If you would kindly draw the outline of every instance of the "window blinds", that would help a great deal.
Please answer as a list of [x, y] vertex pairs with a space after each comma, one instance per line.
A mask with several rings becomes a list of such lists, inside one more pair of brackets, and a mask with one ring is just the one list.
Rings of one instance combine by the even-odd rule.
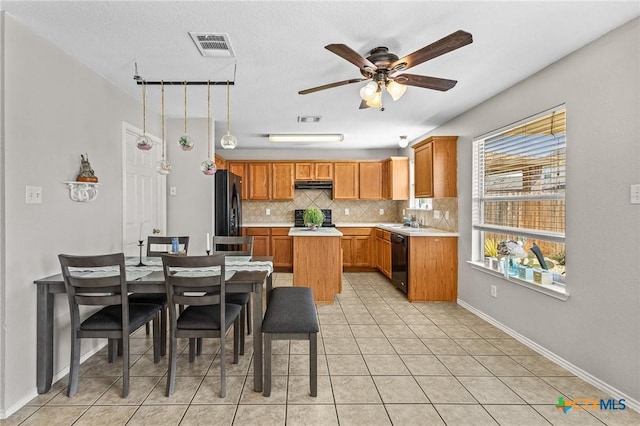
[[477, 171], [475, 193], [477, 204], [476, 218], [474, 228], [480, 230], [532, 237], [543, 238], [550, 241], [563, 242], [565, 229], [566, 128], [566, 115], [564, 106], [542, 114], [501, 132], [476, 141], [475, 147]]

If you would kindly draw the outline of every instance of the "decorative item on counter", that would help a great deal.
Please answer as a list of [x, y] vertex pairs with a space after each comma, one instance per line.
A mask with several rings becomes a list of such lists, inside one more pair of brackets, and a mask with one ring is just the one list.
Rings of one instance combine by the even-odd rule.
[[548, 285], [554, 284], [553, 283], [553, 276], [552, 272], [545, 270], [540, 270], [538, 269], [533, 271], [533, 282], [537, 284]]
[[518, 278], [525, 280], [532, 281], [533, 279], [533, 275], [534, 269], [529, 266], [522, 264], [520, 264], [516, 267], [518, 267], [518, 275], [517, 273]]
[[206, 175], [213, 175], [217, 172], [217, 167], [214, 160], [213, 147], [211, 136], [211, 93], [210, 84], [208, 81], [207, 86], [207, 100], [208, 104], [207, 107], [208, 113], [207, 117], [208, 131], [208, 136], [207, 140], [208, 148], [208, 159], [204, 161], [200, 164], [200, 168], [202, 172]]
[[514, 276], [518, 274], [516, 258], [520, 258], [521, 259], [527, 256], [527, 252], [523, 248], [523, 241], [506, 240], [508, 241], [501, 241], [497, 246], [497, 250], [498, 254], [501, 258], [502, 270], [506, 279], [510, 276]]
[[81, 154], [81, 164], [79, 174], [76, 179], [76, 181], [81, 182], [86, 182], [97, 183], [98, 179], [95, 175], [94, 171], [91, 167], [88, 156], [89, 155], [85, 153], [86, 157]]
[[323, 213], [319, 208], [312, 207], [305, 210], [303, 214], [303, 219], [306, 226], [311, 230], [316, 230], [321, 227], [325, 217]]
[[499, 265], [498, 256], [498, 242], [494, 239], [485, 239], [484, 246], [484, 251], [485, 257], [484, 262], [485, 266], [491, 269], [498, 270]]
[[184, 133], [179, 139], [179, 144], [180, 148], [184, 151], [189, 151], [194, 147], [194, 143], [190, 136], [188, 136], [187, 127], [187, 85], [185, 80], [184, 87]]
[[162, 153], [161, 159], [158, 163], [156, 169], [157, 172], [162, 175], [166, 175], [170, 173], [172, 168], [171, 164], [165, 159], [165, 96], [164, 85], [165, 84], [161, 83], [161, 103], [162, 101], [161, 110], [162, 132]]
[[141, 135], [136, 139], [136, 145], [138, 149], [145, 151], [150, 150], [153, 146], [151, 139], [146, 135], [146, 84], [143, 83], [141, 87], [142, 87], [142, 93], [143, 115], [143, 131]]

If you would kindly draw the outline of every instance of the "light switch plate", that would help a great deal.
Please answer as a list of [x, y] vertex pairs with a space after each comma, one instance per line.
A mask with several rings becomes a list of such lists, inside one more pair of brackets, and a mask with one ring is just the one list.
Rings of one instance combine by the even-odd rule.
[[266, 215], [270, 215], [271, 213], [270, 209], [268, 208], [266, 208], [266, 212], [265, 210]]
[[349, 209], [347, 208], [345, 208], [344, 213], [345, 215], [349, 215]]
[[441, 218], [441, 214], [440, 210], [433, 210], [433, 215], [434, 219], [439, 219]]
[[384, 209], [380, 208], [379, 211], [379, 215], [384, 215]]
[[170, 187], [170, 195], [172, 196], [176, 196], [177, 194], [177, 188], [175, 186], [171, 186], [173, 187]]
[[640, 204], [640, 184], [633, 184], [635, 185], [630, 185], [630, 203], [633, 204]]

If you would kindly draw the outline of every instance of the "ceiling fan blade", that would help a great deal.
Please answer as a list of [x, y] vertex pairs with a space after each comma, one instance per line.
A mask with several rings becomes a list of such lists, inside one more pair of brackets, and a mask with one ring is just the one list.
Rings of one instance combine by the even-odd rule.
[[340, 86], [363, 81], [368, 80], [367, 78], [356, 78], [358, 79], [353, 79], [336, 82], [312, 88], [299, 91], [298, 93], [302, 95], [308, 94], [327, 89]]
[[363, 57], [352, 49], [344, 44], [331, 44], [324, 47], [332, 52], [355, 65], [360, 69], [369, 69], [373, 71], [377, 70], [377, 66], [367, 59]]
[[393, 69], [399, 65], [404, 63], [407, 65], [403, 69], [407, 69], [437, 57], [466, 45], [472, 43], [472, 34], [459, 30], [451, 34], [400, 59], [391, 64], [390, 69]]
[[408, 85], [442, 91], [446, 91], [452, 88], [457, 84], [457, 80], [452, 80], [434, 77], [410, 74], [399, 74], [394, 79], [394, 81], [399, 84]]
[[359, 109], [364, 109], [369, 108], [369, 107], [366, 102], [365, 100], [362, 100], [360, 104]]

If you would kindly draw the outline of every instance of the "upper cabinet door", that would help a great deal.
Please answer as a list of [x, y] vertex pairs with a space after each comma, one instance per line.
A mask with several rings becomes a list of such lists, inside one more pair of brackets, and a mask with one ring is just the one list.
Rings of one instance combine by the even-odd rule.
[[313, 167], [313, 162], [296, 162], [295, 165], [295, 180], [311, 180], [314, 178]]
[[253, 200], [266, 200], [270, 199], [271, 175], [271, 163], [266, 162], [262, 163], [256, 163], [250, 162], [248, 165], [249, 182], [248, 187], [248, 199]]
[[414, 145], [415, 163], [415, 198], [432, 198], [457, 197], [457, 136], [434, 136]]
[[359, 171], [357, 162], [338, 162], [334, 164], [334, 174], [333, 197], [335, 199], [358, 199], [359, 193]]
[[271, 199], [278, 200], [294, 200], [294, 163], [290, 162], [273, 162], [271, 173], [272, 178]]
[[365, 200], [378, 200], [382, 199], [382, 162], [359, 162], [359, 198]]
[[314, 162], [314, 178], [317, 180], [334, 180], [334, 170], [332, 162]]

